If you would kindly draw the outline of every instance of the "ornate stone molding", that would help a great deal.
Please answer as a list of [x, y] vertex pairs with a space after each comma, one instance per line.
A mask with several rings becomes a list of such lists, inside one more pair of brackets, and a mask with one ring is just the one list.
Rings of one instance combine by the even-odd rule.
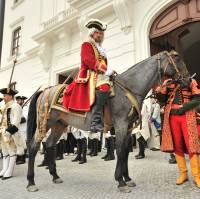
[[51, 66], [52, 58], [52, 48], [51, 41], [46, 39], [47, 40], [43, 40], [40, 44], [37, 55], [38, 55], [43, 65], [43, 67], [45, 71], [48, 71]]
[[94, 0], [67, 0], [67, 1], [70, 5], [72, 7], [76, 9], [80, 9], [81, 10], [83, 8], [87, 7], [88, 5], [92, 6], [90, 5], [97, 3], [97, 0], [96, 1]]
[[55, 33], [58, 39], [62, 45], [65, 50], [65, 51], [70, 49], [71, 47], [71, 32], [69, 28], [68, 29], [65, 27], [61, 27], [55, 31]]
[[127, 34], [131, 31], [132, 25], [131, 17], [129, 11], [129, 6], [130, 0], [114, 0], [113, 3], [113, 7], [115, 11], [117, 17], [120, 22], [121, 28], [122, 31], [126, 34]]
[[86, 38], [88, 33], [88, 29], [85, 27], [85, 23], [89, 20], [89, 17], [87, 15], [84, 15], [80, 16], [80, 17], [77, 21], [79, 27], [80, 33], [80, 35], [83, 42]]

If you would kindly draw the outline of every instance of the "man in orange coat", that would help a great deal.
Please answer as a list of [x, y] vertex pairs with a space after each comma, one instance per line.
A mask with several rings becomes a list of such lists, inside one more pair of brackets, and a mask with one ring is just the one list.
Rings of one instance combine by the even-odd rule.
[[92, 133], [103, 132], [103, 124], [102, 117], [103, 107], [108, 99], [110, 87], [110, 77], [113, 73], [112, 69], [108, 68], [107, 63], [107, 58], [105, 50], [102, 46], [102, 44], [104, 37], [104, 32], [108, 26], [97, 19], [92, 19], [87, 22], [85, 26], [89, 29], [89, 37], [87, 41], [83, 42], [81, 49], [81, 66], [78, 74], [72, 84], [70, 84], [64, 94], [63, 100], [63, 104], [68, 110], [84, 112], [88, 112], [92, 109], [91, 125], [90, 129]]
[[189, 154], [191, 170], [197, 187], [200, 188], [200, 171], [198, 155], [200, 152], [200, 140], [198, 136], [195, 107], [199, 104], [200, 90], [196, 81], [197, 80], [192, 79], [188, 84], [181, 82], [170, 83], [171, 80], [166, 80], [162, 86], [156, 89], [158, 96], [161, 99], [165, 101], [166, 107], [165, 105], [164, 122], [162, 136], [161, 150], [165, 152], [175, 152], [180, 175], [176, 182], [177, 185], [183, 184], [184, 182], [188, 180], [187, 170], [185, 157], [185, 153]]

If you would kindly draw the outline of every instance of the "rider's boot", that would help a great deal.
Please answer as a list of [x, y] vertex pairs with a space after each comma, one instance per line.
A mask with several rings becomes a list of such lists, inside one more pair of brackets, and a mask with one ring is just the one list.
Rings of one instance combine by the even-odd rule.
[[91, 124], [90, 130], [92, 133], [103, 132], [104, 125], [103, 122], [103, 107], [105, 104], [109, 96], [109, 92], [104, 92], [97, 90], [96, 93], [96, 100], [94, 105], [92, 109]]

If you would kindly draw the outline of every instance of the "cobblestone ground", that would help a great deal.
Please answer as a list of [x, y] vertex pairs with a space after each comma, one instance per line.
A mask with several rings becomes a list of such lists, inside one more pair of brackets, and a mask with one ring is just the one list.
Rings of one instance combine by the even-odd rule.
[[[117, 188], [117, 184], [114, 180], [114, 175], [115, 161], [105, 162], [99, 157], [92, 158], [88, 157], [88, 163], [83, 165], [71, 162], [72, 156], [65, 156], [65, 159], [57, 162], [58, 173], [65, 182], [61, 184], [53, 184], [47, 169], [36, 167], [35, 173], [36, 175], [35, 181], [40, 191], [34, 193], [30, 193], [26, 191], [27, 182], [26, 177], [27, 165], [16, 166], [14, 176], [12, 179], [5, 181], [0, 180], [0, 198], [4, 199], [78, 199], [125, 199], [129, 198], [134, 199], [200, 199], [200, 190], [197, 189], [194, 184], [190, 173], [190, 181], [181, 186], [176, 186], [175, 181], [178, 174], [177, 171], [176, 165], [168, 165], [168, 155], [160, 152], [152, 152], [148, 150], [146, 152], [146, 158], [142, 160], [135, 160], [134, 156], [136, 152], [131, 153], [130, 156], [129, 167], [130, 175], [134, 180], [136, 182], [137, 186], [133, 188], [131, 193], [125, 194], [120, 193]], [[42, 156], [38, 154], [36, 162], [36, 165], [40, 163]], [[0, 165], [2, 165], [2, 160], [0, 160]]]

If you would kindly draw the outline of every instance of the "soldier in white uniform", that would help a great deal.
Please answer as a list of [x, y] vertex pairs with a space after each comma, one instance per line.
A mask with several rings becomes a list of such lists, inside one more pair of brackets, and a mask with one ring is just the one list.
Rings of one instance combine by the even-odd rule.
[[0, 93], [2, 93], [4, 97], [5, 106], [2, 108], [2, 117], [0, 125], [0, 140], [3, 156], [3, 167], [0, 173], [0, 177], [4, 180], [11, 178], [13, 174], [14, 167], [16, 163], [16, 155], [23, 155], [24, 151], [23, 142], [20, 135], [18, 131], [20, 124], [22, 114], [22, 110], [21, 106], [14, 102], [14, 97], [18, 92], [15, 90], [11, 88], [2, 88], [4, 89], [0, 89]]
[[22, 164], [24, 164], [26, 161], [26, 153], [27, 149], [26, 140], [27, 140], [26, 137], [26, 128], [27, 124], [28, 110], [28, 106], [24, 106], [23, 108], [24, 101], [28, 98], [24, 96], [16, 96], [16, 100], [18, 104], [22, 107], [22, 114], [19, 130], [19, 132], [21, 136], [23, 141], [23, 145], [25, 150], [24, 155], [21, 156], [17, 155], [16, 165], [17, 163], [17, 165]]

